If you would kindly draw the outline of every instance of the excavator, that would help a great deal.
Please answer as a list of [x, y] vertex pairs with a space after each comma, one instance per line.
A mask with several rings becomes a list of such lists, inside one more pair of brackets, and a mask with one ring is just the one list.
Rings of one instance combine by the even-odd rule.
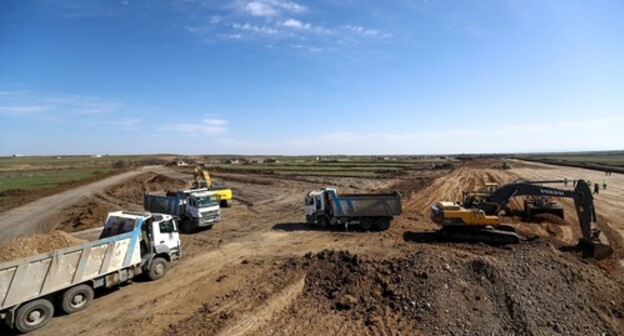
[[208, 171], [205, 170], [197, 166], [194, 170], [194, 182], [192, 185], [191, 189], [195, 190], [198, 189], [204, 189], [216, 192], [220, 199], [220, 207], [228, 207], [231, 205], [232, 195], [232, 190], [223, 185], [218, 185], [213, 183]]
[[579, 179], [574, 190], [557, 189], [539, 184], [552, 181], [516, 181], [502, 186], [494, 190], [483, 192], [478, 196], [465, 198], [463, 203], [443, 201], [431, 206], [431, 217], [433, 221], [441, 226], [439, 233], [444, 239], [454, 239], [483, 242], [495, 244], [515, 244], [520, 242], [520, 238], [512, 225], [501, 223], [500, 214], [503, 209], [509, 209], [509, 202], [513, 197], [522, 196], [573, 198], [582, 235], [577, 246], [588, 256], [600, 260], [608, 257], [613, 253], [613, 249], [609, 246], [600, 242], [599, 235], [601, 230], [592, 227], [591, 223], [596, 221], [596, 217], [591, 190], [584, 180]]

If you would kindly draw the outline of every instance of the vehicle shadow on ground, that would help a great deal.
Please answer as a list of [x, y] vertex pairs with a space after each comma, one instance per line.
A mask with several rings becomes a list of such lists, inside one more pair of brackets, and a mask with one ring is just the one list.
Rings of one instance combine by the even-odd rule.
[[411, 231], [407, 231], [403, 233], [403, 238], [405, 242], [423, 243], [440, 243], [444, 242], [441, 238], [437, 232], [433, 231], [415, 232]]
[[0, 335], [12, 336], [19, 335], [23, 335], [23, 334], [18, 332], [11, 329], [3, 322], [1, 323], [0, 324]]
[[427, 231], [419, 232], [407, 231], [403, 233], [403, 238], [405, 242], [419, 243], [424, 244], [463, 244], [476, 245], [496, 247], [505, 249], [509, 249], [510, 244], [504, 244], [492, 242], [476, 241], [466, 239], [452, 238], [444, 238], [436, 231]]
[[298, 222], [294, 223], [279, 223], [272, 226], [272, 230], [281, 231], [291, 232], [298, 231], [315, 231], [338, 232], [369, 232], [361, 229], [359, 225], [350, 225], [347, 230], [343, 225], [339, 225], [329, 226], [325, 228], [322, 228], [312, 224], [308, 224], [304, 222]]

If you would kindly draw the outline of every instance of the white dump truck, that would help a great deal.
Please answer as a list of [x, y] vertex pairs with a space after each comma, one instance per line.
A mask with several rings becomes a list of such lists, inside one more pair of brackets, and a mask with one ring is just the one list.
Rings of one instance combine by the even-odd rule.
[[321, 190], [312, 191], [307, 194], [305, 198], [305, 206], [306, 220], [308, 224], [315, 224], [320, 227], [326, 227], [330, 225], [348, 225], [351, 223], [359, 223], [362, 229], [367, 230], [375, 229], [382, 230], [387, 230], [394, 216], [400, 215], [402, 210], [401, 203], [401, 197], [398, 192], [381, 194], [338, 194], [334, 188], [326, 188]]
[[69, 315], [82, 310], [89, 305], [94, 296], [94, 289], [101, 287], [108, 288], [125, 282], [140, 274], [146, 275], [148, 279], [155, 280], [162, 278], [166, 273], [170, 262], [180, 259], [182, 255], [180, 240], [175, 220], [170, 215], [147, 213], [119, 211], [109, 213], [99, 239], [91, 242], [9, 262], [0, 263], [0, 317], [12, 328], [24, 333], [43, 327], [54, 315], [56, 306]]
[[147, 194], [144, 195], [144, 209], [153, 212], [170, 214], [180, 221], [180, 230], [185, 233], [190, 233], [194, 232], [199, 228], [210, 228], [221, 219], [220, 205], [220, 199], [217, 192], [204, 189], [195, 189], [172, 192]]

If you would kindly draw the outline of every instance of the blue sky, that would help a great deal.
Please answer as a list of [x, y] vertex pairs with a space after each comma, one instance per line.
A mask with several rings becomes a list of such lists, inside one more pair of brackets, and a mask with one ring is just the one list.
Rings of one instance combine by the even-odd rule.
[[181, 153], [185, 154], [411, 154], [547, 151], [624, 149], [624, 1], [531, 1], [517, 0], [495, 1], [324, 0], [146, 1], [24, 1], [0, 1], [0, 155]]

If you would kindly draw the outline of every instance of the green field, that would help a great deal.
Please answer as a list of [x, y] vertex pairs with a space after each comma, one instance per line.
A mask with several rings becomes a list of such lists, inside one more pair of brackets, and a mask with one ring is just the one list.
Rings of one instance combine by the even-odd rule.
[[30, 190], [34, 190], [46, 188], [55, 188], [61, 184], [78, 181], [91, 178], [110, 173], [113, 170], [110, 168], [79, 168], [75, 169], [46, 170], [34, 171], [0, 171], [0, 192], [13, 189]]
[[532, 159], [552, 161], [557, 161], [577, 163], [592, 164], [604, 165], [618, 167], [624, 167], [624, 151], [610, 151], [608, 152], [590, 152], [568, 153], [554, 153], [540, 154], [524, 155], [524, 157]]

